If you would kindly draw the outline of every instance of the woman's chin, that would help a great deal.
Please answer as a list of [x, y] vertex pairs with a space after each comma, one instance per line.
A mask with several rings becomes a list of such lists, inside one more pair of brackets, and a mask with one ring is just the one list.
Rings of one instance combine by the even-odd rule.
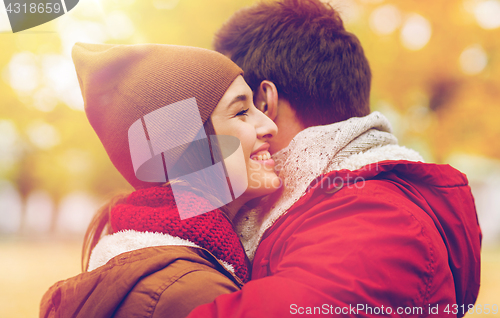
[[273, 193], [278, 190], [281, 186], [281, 179], [274, 173], [267, 173], [264, 175], [260, 175], [259, 178], [254, 178], [250, 180], [246, 192], [245, 190], [245, 195], [251, 199], [266, 195]]

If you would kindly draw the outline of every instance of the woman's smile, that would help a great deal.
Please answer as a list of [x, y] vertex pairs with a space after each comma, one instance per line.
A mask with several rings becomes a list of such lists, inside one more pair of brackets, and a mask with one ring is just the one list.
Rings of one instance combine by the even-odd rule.
[[240, 155], [231, 156], [224, 161], [233, 188], [243, 189], [241, 199], [243, 201], [274, 192], [280, 184], [279, 179], [273, 170], [275, 163], [269, 152], [270, 144], [267, 142], [277, 134], [277, 128], [274, 122], [254, 106], [250, 87], [246, 83], [242, 76], [238, 76], [233, 82], [212, 113], [211, 119], [217, 135], [228, 135], [236, 137], [240, 142]]

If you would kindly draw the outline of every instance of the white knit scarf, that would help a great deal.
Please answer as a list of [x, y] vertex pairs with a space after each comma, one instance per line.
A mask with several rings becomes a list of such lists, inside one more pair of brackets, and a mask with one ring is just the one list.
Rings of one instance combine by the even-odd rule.
[[277, 193], [279, 197], [271, 195], [262, 199], [257, 208], [241, 210], [233, 221], [237, 232], [244, 246], [249, 259], [253, 260], [256, 249], [264, 232], [280, 217], [285, 214], [289, 209], [306, 191], [311, 182], [320, 175], [336, 170], [347, 169], [352, 171], [369, 164], [387, 160], [397, 160], [424, 161], [417, 152], [397, 145], [397, 139], [391, 132], [390, 122], [379, 112], [374, 112], [364, 117], [351, 119], [329, 125], [311, 127], [302, 131], [294, 137], [289, 146], [274, 154], [273, 158], [276, 163], [276, 171], [283, 184], [283, 188]]

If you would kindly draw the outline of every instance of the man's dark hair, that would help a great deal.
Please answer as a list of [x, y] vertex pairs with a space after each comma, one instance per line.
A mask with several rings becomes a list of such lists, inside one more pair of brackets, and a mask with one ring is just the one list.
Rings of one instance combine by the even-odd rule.
[[273, 2], [261, 2], [251, 7], [245, 8], [235, 13], [215, 35], [214, 46], [216, 50], [228, 56], [245, 71], [245, 79], [251, 88], [255, 92], [262, 80], [270, 80], [276, 85], [280, 97], [287, 98], [300, 121], [307, 127], [311, 126], [329, 124], [350, 118], [368, 115], [370, 111], [369, 104], [371, 73], [369, 65], [359, 41], [355, 35], [345, 31], [342, 20], [337, 12], [329, 5], [316, 0], [281, 0]]

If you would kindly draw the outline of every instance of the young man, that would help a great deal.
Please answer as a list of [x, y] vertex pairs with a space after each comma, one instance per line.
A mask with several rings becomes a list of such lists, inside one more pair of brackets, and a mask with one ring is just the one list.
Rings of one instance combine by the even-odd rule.
[[376, 112], [370, 114], [369, 103], [371, 72], [359, 41], [353, 34], [346, 32], [339, 16], [330, 6], [316, 0], [280, 0], [276, 2], [261, 3], [235, 13], [216, 35], [215, 48], [235, 61], [245, 72], [245, 78], [254, 92], [254, 104], [278, 124], [279, 133], [270, 146], [283, 186], [280, 195], [266, 198], [258, 208], [241, 214], [236, 226], [249, 257], [253, 261], [252, 280], [238, 292], [218, 297], [214, 303], [201, 306], [194, 310], [189, 317], [276, 317], [300, 315], [340, 315], [353, 317], [376, 316], [463, 316], [476, 301], [480, 278], [480, 248], [481, 236], [473, 199], [465, 175], [447, 165], [426, 164], [416, 152], [399, 146], [385, 117]]

